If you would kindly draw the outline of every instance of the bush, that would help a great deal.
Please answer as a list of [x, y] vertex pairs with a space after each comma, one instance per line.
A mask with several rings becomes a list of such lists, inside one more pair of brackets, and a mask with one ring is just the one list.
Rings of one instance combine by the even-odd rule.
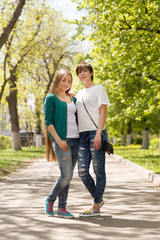
[[4, 136], [0, 135], [0, 149], [7, 149], [12, 147], [12, 142], [11, 137], [7, 136]]
[[150, 142], [149, 149], [158, 149], [159, 147], [159, 138], [153, 138], [149, 140], [151, 141]]
[[142, 137], [138, 137], [133, 139], [133, 144], [136, 145], [142, 145], [142, 141], [143, 141]]
[[121, 138], [116, 138], [116, 143], [114, 143], [114, 146], [120, 146], [121, 144]]

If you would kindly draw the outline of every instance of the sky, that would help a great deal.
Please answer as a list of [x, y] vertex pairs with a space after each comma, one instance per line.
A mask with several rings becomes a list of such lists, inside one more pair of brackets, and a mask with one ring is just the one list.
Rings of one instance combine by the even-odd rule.
[[[68, 20], [73, 20], [77, 19], [79, 20], [84, 13], [84, 11], [79, 12], [76, 7], [76, 3], [71, 1], [72, 0], [47, 0], [47, 3], [57, 11], [60, 11], [58, 12], [62, 13], [63, 17], [67, 19]], [[87, 40], [85, 40], [81, 46], [81, 51], [84, 53], [89, 53], [92, 47], [92, 43]]]
[[49, 5], [53, 7], [55, 10], [60, 11], [65, 18], [69, 20], [73, 20], [77, 18], [80, 18], [81, 15], [80, 14], [77, 10], [76, 7], [76, 3], [71, 1], [72, 0], [49, 0], [47, 1]]

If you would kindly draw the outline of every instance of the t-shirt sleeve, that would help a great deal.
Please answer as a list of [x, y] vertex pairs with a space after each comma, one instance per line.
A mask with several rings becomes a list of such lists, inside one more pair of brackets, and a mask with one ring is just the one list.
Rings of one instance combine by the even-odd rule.
[[43, 104], [44, 116], [45, 124], [47, 127], [52, 124], [53, 124], [54, 107], [54, 98], [52, 97], [46, 96], [48, 97], [45, 97]]
[[110, 106], [110, 102], [105, 89], [102, 85], [99, 85], [97, 93], [98, 101], [98, 106], [99, 108], [102, 104], [107, 105], [108, 108]]

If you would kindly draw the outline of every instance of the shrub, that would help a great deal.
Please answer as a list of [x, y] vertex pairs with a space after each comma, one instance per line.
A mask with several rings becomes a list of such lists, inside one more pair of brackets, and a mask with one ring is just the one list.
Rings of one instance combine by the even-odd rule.
[[138, 137], [133, 139], [133, 144], [138, 145], [142, 145], [142, 141], [143, 141], [142, 137]]
[[116, 138], [116, 143], [114, 143], [114, 146], [120, 146], [121, 144], [121, 138]]
[[7, 136], [0, 135], [0, 149], [7, 149], [12, 147], [12, 142], [11, 137]]
[[159, 147], [159, 138], [151, 138], [150, 141], [149, 149], [158, 149]]

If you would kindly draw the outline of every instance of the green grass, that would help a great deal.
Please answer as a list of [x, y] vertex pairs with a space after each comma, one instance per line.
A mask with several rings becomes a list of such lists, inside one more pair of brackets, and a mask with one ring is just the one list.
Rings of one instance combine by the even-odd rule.
[[123, 146], [119, 147], [114, 147], [114, 150], [115, 154], [119, 155], [126, 159], [127, 159], [139, 165], [144, 167], [149, 170], [153, 171], [158, 174], [160, 174], [160, 150], [151, 150], [141, 149], [141, 146], [137, 146], [131, 145], [130, 146], [124, 147]]
[[38, 158], [40, 157], [44, 157], [45, 153], [45, 147], [22, 147], [22, 150], [18, 151], [15, 151], [11, 149], [0, 150], [0, 178], [2, 178], [7, 175], [27, 165], [33, 161], [33, 160]]
[[[11, 149], [0, 150], [0, 178], [2, 178], [7, 175], [27, 165], [36, 159], [40, 157], [44, 157], [45, 155], [45, 147], [23, 147], [21, 151], [15, 151]], [[160, 151], [158, 150], [149, 150], [141, 149], [141, 146], [135, 145], [137, 146], [131, 145], [130, 146], [124, 147], [114, 147], [114, 152], [119, 155], [141, 166], [145, 167], [145, 168], [155, 172], [155, 173], [160, 174]]]

